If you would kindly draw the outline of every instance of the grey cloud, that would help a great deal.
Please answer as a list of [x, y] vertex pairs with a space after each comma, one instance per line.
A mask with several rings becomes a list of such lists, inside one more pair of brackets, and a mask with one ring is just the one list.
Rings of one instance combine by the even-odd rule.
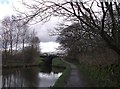
[[55, 42], [57, 38], [57, 36], [51, 36], [49, 35], [51, 31], [52, 32], [54, 29], [54, 28], [58, 22], [58, 19], [56, 18], [52, 18], [50, 21], [44, 24], [39, 23], [34, 25], [33, 27], [32, 25], [33, 30], [34, 28], [37, 33], [37, 36], [40, 38], [41, 42], [48, 42], [52, 41]]
[[45, 35], [47, 36], [42, 36], [38, 35], [40, 39], [41, 42], [48, 42], [52, 41], [55, 42], [57, 38], [57, 36], [52, 37]]

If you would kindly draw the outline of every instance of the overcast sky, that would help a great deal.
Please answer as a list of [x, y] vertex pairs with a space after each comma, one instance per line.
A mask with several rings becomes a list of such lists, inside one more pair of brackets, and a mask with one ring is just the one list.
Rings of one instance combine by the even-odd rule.
[[[60, 20], [58, 18], [54, 17], [53, 16], [50, 21], [44, 24], [41, 24], [39, 23], [31, 26], [32, 29], [35, 29], [36, 32], [38, 37], [40, 38], [41, 42], [41, 51], [44, 52], [52, 52], [56, 51], [55, 49], [59, 46], [59, 45], [60, 44], [55, 42], [57, 37], [58, 36], [52, 36], [48, 35], [50, 34], [50, 31], [54, 30], [54, 28], [58, 23]], [[14, 7], [21, 8], [22, 11], [24, 9], [19, 3], [20, 0], [0, 0], [0, 13], [1, 11], [0, 16], [0, 20], [1, 20], [6, 16], [13, 15], [11, 14], [16, 14], [16, 13], [13, 9], [13, 4], [14, 6]]]

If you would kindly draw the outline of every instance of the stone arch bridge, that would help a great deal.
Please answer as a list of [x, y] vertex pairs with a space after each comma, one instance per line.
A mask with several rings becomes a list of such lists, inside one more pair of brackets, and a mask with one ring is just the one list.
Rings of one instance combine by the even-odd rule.
[[44, 59], [42, 60], [44, 63], [44, 65], [48, 66], [52, 66], [52, 61], [54, 58], [61, 57], [59, 55], [55, 54], [43, 54], [39, 56]]

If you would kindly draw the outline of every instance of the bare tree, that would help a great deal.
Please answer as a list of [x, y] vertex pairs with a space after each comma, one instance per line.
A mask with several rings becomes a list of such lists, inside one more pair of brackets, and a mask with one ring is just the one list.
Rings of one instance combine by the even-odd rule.
[[37, 51], [41, 51], [40, 50], [39, 46], [40, 40], [36, 35], [36, 33], [34, 29], [33, 30], [30, 35], [31, 35], [30, 43], [30, 47], [31, 46], [37, 50]]
[[[30, 4], [28, 4], [25, 2], [23, 2], [24, 5], [31, 10], [32, 13], [28, 14], [25, 13], [25, 17], [27, 21], [25, 22], [29, 22], [29, 21], [37, 18], [38, 19], [39, 17], [39, 21], [47, 21], [49, 20], [51, 16], [55, 16], [64, 17], [68, 20], [75, 20], [80, 21], [87, 26], [91, 28], [91, 31], [95, 32], [100, 34], [103, 39], [104, 39], [111, 49], [112, 49], [117, 53], [120, 55], [119, 37], [118, 35], [120, 31], [119, 32], [120, 14], [120, 3], [114, 2], [104, 2], [96, 0], [83, 1], [79, 0], [66, 0], [58, 1], [44, 0], [38, 1], [40, 0], [33, 0], [34, 3]], [[109, 31], [110, 33], [109, 35], [107, 31], [106, 32], [106, 27], [107, 21], [106, 21], [107, 16], [111, 17], [109, 18], [111, 22], [111, 23], [109, 27], [111, 27]], [[96, 10], [93, 8], [96, 8], [100, 10]], [[119, 18], [116, 20], [116, 17]], [[116, 13], [113, 12], [115, 11]], [[115, 18], [115, 14], [116, 16]]]
[[4, 38], [3, 42], [3, 46], [5, 46], [5, 50], [7, 50], [7, 47], [10, 46], [9, 49], [11, 54], [12, 54], [13, 44], [13, 35], [14, 37], [13, 32], [13, 23], [10, 17], [6, 17], [2, 22], [2, 26], [3, 34], [4, 35], [3, 38]]
[[84, 28], [83, 29], [82, 24], [78, 23], [75, 23], [65, 28], [61, 28], [60, 26], [60, 31], [59, 29], [60, 33], [58, 39], [57, 39], [60, 44], [70, 53], [74, 53], [74, 57], [75, 55], [79, 55], [81, 53], [85, 53], [90, 52], [96, 49], [97, 48], [103, 48], [104, 45], [104, 47], [106, 46], [105, 42], [104, 42], [99, 34], [94, 33], [89, 29], [91, 28]]
[[5, 54], [3, 53], [5, 56], [3, 56], [7, 58], [4, 58], [7, 59], [8, 52], [9, 53], [11, 54], [9, 55], [13, 55], [13, 50], [16, 50], [16, 52], [14, 52], [14, 54], [17, 53], [18, 49], [18, 44], [19, 46], [22, 42], [23, 46], [23, 47], [22, 47], [24, 51], [24, 47], [26, 41], [27, 43], [29, 32], [28, 33], [28, 28], [27, 24], [23, 25], [24, 21], [20, 20], [22, 21], [17, 21], [15, 20], [19, 18], [15, 16], [7, 16], [9, 17], [5, 17], [2, 21], [1, 26], [1, 32], [2, 30], [1, 34], [2, 33], [1, 35], [3, 40], [2, 41], [2, 47], [4, 50]]
[[2, 43], [2, 49], [4, 50], [5, 54], [4, 58], [7, 59], [7, 52], [8, 46], [8, 42], [9, 38], [8, 40], [9, 37], [9, 33], [8, 35], [9, 30], [8, 32], [7, 29], [3, 27], [1, 27], [1, 31]]

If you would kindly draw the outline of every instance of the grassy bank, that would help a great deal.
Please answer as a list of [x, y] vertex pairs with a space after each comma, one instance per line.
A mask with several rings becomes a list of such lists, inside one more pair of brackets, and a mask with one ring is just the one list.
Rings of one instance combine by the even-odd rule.
[[78, 67], [79, 71], [83, 73], [86, 78], [87, 76], [88, 83], [89, 81], [89, 86], [92, 87], [120, 87], [120, 83], [119, 85], [120, 79], [120, 65], [116, 64], [104, 65], [93, 65], [81, 64], [77, 61], [71, 60], [67, 60], [72, 63], [73, 63]]
[[119, 75], [120, 71], [120, 65], [113, 64], [111, 65], [102, 65], [98, 66], [94, 65], [90, 65], [80, 64], [82, 65], [78, 65], [79, 69], [80, 70], [87, 76], [89, 76], [90, 81], [93, 82], [95, 81], [95, 85], [92, 86], [99, 87], [116, 87], [120, 86], [119, 81], [120, 83], [120, 73]]
[[60, 76], [58, 80], [57, 80], [52, 88], [52, 89], [56, 89], [60, 87], [63, 87], [68, 76], [70, 72], [70, 68], [69, 65], [68, 65], [61, 60], [59, 59], [55, 60], [53, 60], [53, 65], [62, 66], [66, 67], [65, 68], [62, 75]]
[[13, 60], [7, 61], [7, 62], [2, 64], [2, 67], [5, 68], [14, 68], [25, 67], [29, 67], [40, 66], [38, 65], [42, 64], [42, 60], [41, 59], [43, 58], [38, 57], [34, 57], [34, 61], [31, 63], [27, 63], [23, 61], [17, 61]]

